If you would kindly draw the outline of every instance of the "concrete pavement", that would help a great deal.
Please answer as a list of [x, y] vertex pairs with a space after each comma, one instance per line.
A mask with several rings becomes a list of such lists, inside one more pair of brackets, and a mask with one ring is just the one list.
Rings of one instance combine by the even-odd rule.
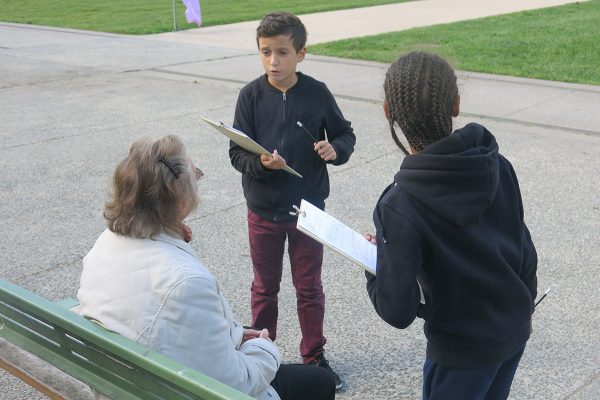
[[[182, 136], [195, 160], [207, 174], [201, 185], [202, 205], [189, 221], [195, 233], [194, 247], [218, 279], [240, 322], [249, 321], [248, 291], [251, 273], [245, 225], [245, 210], [239, 175], [229, 164], [226, 139], [200, 120], [200, 116], [231, 122], [237, 93], [243, 84], [262, 73], [255, 50], [190, 41], [126, 36], [0, 23], [0, 218], [0, 276], [53, 300], [76, 296], [82, 259], [104, 227], [101, 212], [110, 176], [117, 161], [126, 155], [129, 144], [138, 137], [176, 133]], [[600, 87], [459, 72], [462, 114], [455, 122], [456, 126], [472, 121], [482, 122], [497, 136], [502, 153], [513, 162], [520, 180], [527, 221], [538, 249], [540, 291], [553, 283], [558, 287], [540, 306], [534, 317], [534, 331], [513, 386], [512, 399], [597, 399], [600, 380], [600, 326], [599, 285], [600, 187]], [[394, 330], [377, 318], [366, 295], [362, 271], [328, 250], [325, 259], [323, 278], [327, 299], [326, 329], [328, 357], [347, 384], [339, 399], [419, 399], [424, 343], [419, 320], [405, 331]], [[332, 191], [327, 211], [358, 231], [372, 231], [371, 211], [382, 189], [390, 182], [402, 159], [392, 141], [381, 110], [382, 82], [387, 65], [308, 55], [299, 69], [327, 83], [355, 128], [358, 140], [355, 153], [347, 165], [331, 168]], [[297, 361], [299, 336], [290, 276], [286, 269], [282, 283], [279, 343], [286, 361]], [[4, 373], [0, 375], [0, 399], [42, 399], [41, 395]], [[253, 40], [254, 24], [246, 33]]]
[[[577, 2], [579, 0], [506, 0], [500, 1], [484, 0], [422, 0], [360, 8], [308, 14], [300, 16], [307, 29], [309, 45], [343, 39], [367, 36], [425, 26], [448, 23], [514, 12], [554, 6]], [[247, 33], [255, 31], [259, 21], [249, 21], [240, 23], [187, 30], [182, 32], [166, 33], [148, 36], [161, 40], [169, 40], [199, 44], [223, 48], [243, 49], [253, 51], [256, 47], [255, 37]]]

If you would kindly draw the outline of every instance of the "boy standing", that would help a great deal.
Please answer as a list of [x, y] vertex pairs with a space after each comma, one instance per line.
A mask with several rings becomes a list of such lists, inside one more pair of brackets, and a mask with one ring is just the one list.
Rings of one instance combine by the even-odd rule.
[[[245, 86], [240, 92], [235, 111], [234, 126], [273, 153], [259, 156], [248, 152], [231, 142], [229, 153], [233, 167], [242, 173], [242, 184], [248, 208], [248, 224], [250, 248], [254, 274], [251, 290], [252, 323], [256, 329], [268, 328], [271, 338], [275, 341], [278, 312], [278, 294], [280, 287], [285, 240], [287, 236], [293, 284], [296, 290], [298, 316], [302, 334], [300, 349], [303, 362], [332, 370], [324, 355], [325, 338], [323, 334], [324, 296], [321, 280], [323, 245], [296, 230], [296, 218], [288, 213], [303, 198], [323, 210], [329, 193], [329, 181], [326, 164], [340, 165], [347, 162], [354, 149], [355, 136], [349, 122], [344, 118], [328, 88], [323, 83], [296, 71], [296, 65], [305, 58], [306, 29], [298, 18], [288, 12], [275, 12], [265, 16], [257, 29], [257, 43], [265, 74]], [[299, 178], [281, 170], [287, 164], [304, 176]], [[336, 388], [341, 388], [341, 379], [336, 375]]]

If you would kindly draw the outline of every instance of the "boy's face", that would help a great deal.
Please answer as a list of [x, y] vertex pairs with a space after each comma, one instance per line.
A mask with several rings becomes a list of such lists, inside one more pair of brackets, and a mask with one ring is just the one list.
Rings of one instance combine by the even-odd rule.
[[296, 52], [290, 35], [279, 35], [271, 37], [259, 37], [258, 44], [261, 62], [268, 76], [268, 80], [271, 85], [284, 92], [295, 84], [297, 80], [296, 71], [297, 64], [303, 60], [306, 53], [305, 47], [298, 52]]

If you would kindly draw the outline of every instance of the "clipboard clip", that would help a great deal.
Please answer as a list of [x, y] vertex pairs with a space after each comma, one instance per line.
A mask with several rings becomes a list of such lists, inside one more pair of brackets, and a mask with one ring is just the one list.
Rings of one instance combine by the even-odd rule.
[[293, 207], [295, 211], [289, 211], [290, 216], [291, 215], [298, 216], [303, 215], [301, 216], [306, 217], [306, 215], [305, 211], [302, 211], [298, 206], [294, 205], [293, 206]]

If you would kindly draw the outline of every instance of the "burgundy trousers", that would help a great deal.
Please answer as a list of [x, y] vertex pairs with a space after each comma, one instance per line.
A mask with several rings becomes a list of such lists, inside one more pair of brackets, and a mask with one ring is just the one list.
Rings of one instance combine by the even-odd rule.
[[298, 317], [302, 335], [300, 350], [304, 363], [311, 362], [317, 354], [322, 353], [326, 340], [323, 334], [323, 326], [325, 299], [321, 279], [321, 274], [324, 246], [296, 229], [296, 221], [274, 222], [263, 218], [248, 209], [248, 226], [251, 258], [253, 263], [254, 277], [251, 288], [252, 326], [257, 329], [268, 328], [272, 340], [276, 339], [278, 313], [278, 296], [282, 274], [283, 258], [286, 238], [288, 242], [288, 254], [290, 259], [292, 280], [296, 293]]

